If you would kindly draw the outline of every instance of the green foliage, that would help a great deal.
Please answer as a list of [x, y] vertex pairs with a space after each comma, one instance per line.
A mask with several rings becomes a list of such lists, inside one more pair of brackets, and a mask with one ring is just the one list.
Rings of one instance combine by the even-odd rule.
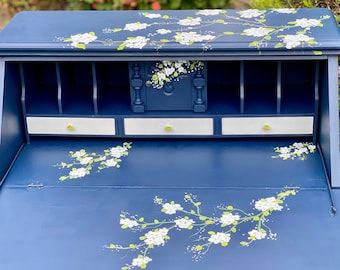
[[324, 7], [329, 8], [332, 10], [336, 17], [338, 22], [340, 23], [340, 1], [336, 0], [250, 0], [250, 6], [253, 8], [257, 8], [261, 9], [266, 8], [305, 8]]

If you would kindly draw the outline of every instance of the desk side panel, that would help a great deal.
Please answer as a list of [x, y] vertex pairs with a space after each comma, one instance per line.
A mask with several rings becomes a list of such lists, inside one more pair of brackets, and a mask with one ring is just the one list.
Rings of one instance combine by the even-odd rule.
[[6, 173], [18, 150], [25, 140], [24, 129], [20, 95], [21, 97], [21, 87], [18, 64], [10, 63], [3, 63], [4, 69], [1, 70], [0, 76], [4, 78], [4, 82], [2, 86], [2, 91], [0, 88], [0, 93], [2, 92], [3, 104], [2, 112], [0, 115], [2, 117], [1, 126], [0, 162], [0, 181]]
[[320, 112], [319, 135], [319, 141], [323, 154], [328, 175], [331, 180], [332, 187], [340, 187], [340, 176], [339, 133], [338, 87], [338, 58], [334, 56], [328, 58], [327, 64], [322, 67], [320, 77], [321, 78], [320, 85], [321, 92], [320, 95]]

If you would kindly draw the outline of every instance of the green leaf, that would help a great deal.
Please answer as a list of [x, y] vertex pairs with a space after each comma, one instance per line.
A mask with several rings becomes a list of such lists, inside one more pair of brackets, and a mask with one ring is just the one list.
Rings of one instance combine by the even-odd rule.
[[254, 41], [248, 44], [250, 45], [248, 46], [253, 47], [257, 47], [259, 45], [259, 41]]
[[228, 246], [229, 243], [227, 242], [221, 242], [221, 246], [224, 247]]
[[170, 19], [170, 16], [168, 15], [163, 15], [162, 18], [166, 20]]
[[266, 41], [267, 40], [271, 40], [271, 36], [267, 35], [269, 36], [265, 36]]
[[280, 42], [278, 43], [276, 43], [274, 47], [275, 48], [280, 48], [284, 47], [284, 44]]
[[201, 216], [200, 215], [199, 220], [204, 221], [208, 218], [204, 216]]
[[248, 242], [242, 241], [240, 243], [241, 246], [248, 246], [249, 245]]
[[145, 218], [144, 220], [144, 217], [142, 217], [137, 220], [140, 222], [144, 222]]
[[119, 32], [122, 31], [122, 28], [115, 28], [111, 31], [115, 32]]
[[224, 24], [226, 22], [222, 19], [218, 19], [216, 20], [215, 21], [215, 22], [220, 24]]
[[163, 43], [168, 43], [170, 41], [167, 39], [161, 39], [160, 42]]
[[259, 216], [254, 216], [253, 219], [255, 221], [259, 221], [260, 220]]
[[210, 235], [214, 235], [217, 234], [213, 231], [209, 231], [208, 234]]
[[223, 33], [228, 36], [233, 35], [234, 35], [234, 32], [227, 31]]
[[231, 211], [235, 208], [233, 206], [229, 205], [227, 206], [227, 210]]
[[130, 243], [129, 248], [134, 249], [136, 248], [136, 245], [135, 244], [131, 244]]
[[125, 49], [125, 43], [121, 43], [117, 48], [118, 51], [121, 51]]
[[58, 179], [61, 181], [64, 181], [68, 179], [68, 176], [62, 176]]
[[238, 230], [234, 227], [232, 227], [231, 230], [231, 232], [236, 233], [237, 231]]
[[324, 53], [321, 51], [313, 51], [313, 54], [316, 55], [321, 55]]
[[86, 45], [82, 43], [79, 43], [74, 46], [77, 48], [82, 49], [86, 49]]
[[195, 251], [202, 251], [203, 250], [203, 246], [199, 245], [197, 245], [194, 247]]

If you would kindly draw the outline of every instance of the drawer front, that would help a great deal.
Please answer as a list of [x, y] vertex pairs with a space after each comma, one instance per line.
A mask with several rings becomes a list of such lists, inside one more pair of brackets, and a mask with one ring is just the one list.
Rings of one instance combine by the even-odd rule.
[[115, 135], [115, 120], [107, 118], [68, 118], [46, 117], [27, 117], [27, 124], [28, 134], [54, 135], [52, 134], [59, 135]]
[[313, 117], [312, 116], [308, 117], [254, 117], [222, 118], [222, 135], [286, 135], [309, 135], [313, 134]]
[[213, 135], [213, 119], [209, 118], [126, 118], [124, 120], [125, 134], [128, 135], [192, 135]]

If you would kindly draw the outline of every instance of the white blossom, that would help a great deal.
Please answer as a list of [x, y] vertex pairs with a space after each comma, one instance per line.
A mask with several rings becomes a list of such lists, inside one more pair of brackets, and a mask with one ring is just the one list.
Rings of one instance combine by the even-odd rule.
[[255, 208], [259, 211], [265, 212], [266, 211], [279, 211], [283, 209], [283, 207], [277, 202], [275, 197], [270, 197], [266, 198], [263, 198], [255, 202]]
[[152, 231], [150, 231], [145, 234], [145, 238], [144, 242], [148, 245], [152, 245], [157, 246], [164, 245], [168, 237], [167, 235], [168, 233], [168, 229], [164, 228], [163, 228]]
[[146, 23], [137, 22], [135, 23], [129, 23], [125, 25], [124, 30], [131, 31], [135, 31], [144, 29], [148, 27], [150, 25]]
[[187, 26], [191, 26], [200, 25], [201, 21], [201, 18], [199, 17], [193, 18], [191, 17], [187, 17], [189, 18], [179, 20], [178, 23], [180, 25]]
[[162, 28], [163, 29], [158, 29], [155, 31], [159, 34], [163, 35], [173, 32], [171, 30]]
[[79, 45], [86, 45], [90, 43], [91, 42], [95, 41], [97, 38], [97, 37], [94, 32], [88, 32], [90, 33], [85, 33], [81, 34], [71, 35], [71, 37], [64, 40], [66, 42], [71, 42], [71, 46], [75, 47], [79, 47]]
[[77, 169], [72, 169], [69, 173], [69, 178], [72, 179], [84, 177], [87, 173], [87, 172], [86, 168], [75, 168]]
[[240, 216], [239, 215], [235, 215], [231, 213], [225, 213], [220, 217], [219, 222], [223, 225], [229, 225], [233, 224], [233, 223], [238, 221], [240, 218]]
[[158, 18], [162, 17], [161, 16], [161, 14], [157, 13], [143, 13], [144, 16], [151, 19]]
[[194, 220], [187, 218], [179, 218], [181, 219], [177, 219], [174, 221], [177, 227], [181, 229], [191, 229], [194, 223], [195, 223]]
[[265, 238], [267, 234], [266, 235], [266, 231], [262, 230], [258, 230], [254, 229], [248, 232], [249, 236], [249, 238], [254, 240], [257, 239], [255, 240], [260, 240]]
[[174, 214], [178, 211], [183, 210], [183, 207], [179, 204], [177, 204], [173, 202], [169, 203], [167, 203], [163, 204], [162, 208], [162, 212], [166, 213], [164, 214], [168, 214], [170, 215]]
[[244, 35], [258, 37], [262, 37], [267, 35], [274, 30], [271, 28], [259, 27], [257, 28], [253, 28], [245, 29], [243, 32]]
[[204, 10], [200, 10], [195, 14], [199, 15], [208, 16], [213, 16], [218, 15], [223, 12], [223, 10], [217, 9], [202, 9]]
[[240, 16], [243, 18], [253, 18], [258, 17], [264, 14], [265, 12], [265, 11], [254, 9], [249, 9], [245, 10], [239, 11]]
[[138, 222], [134, 220], [127, 218], [121, 218], [120, 221], [120, 225], [125, 226], [128, 228], [132, 228], [138, 226]]
[[82, 165], [86, 165], [90, 163], [93, 159], [93, 157], [86, 157], [78, 159], [80, 160], [80, 164]]
[[316, 149], [316, 146], [311, 144], [310, 145], [309, 143], [308, 148], [311, 153], [314, 153]]
[[283, 42], [288, 50], [302, 45], [303, 44], [307, 42], [315, 41], [313, 37], [310, 37], [304, 34], [298, 33], [300, 34], [290, 35], [285, 35], [283, 38]]
[[132, 266], [142, 268], [142, 269], [146, 268], [147, 264], [152, 261], [152, 259], [146, 256], [138, 256], [138, 257], [133, 259], [132, 264]]
[[321, 20], [313, 19], [301, 18], [303, 19], [298, 19], [294, 22], [296, 26], [302, 27], [303, 28], [307, 28], [319, 26], [322, 26]]
[[209, 237], [208, 242], [215, 244], [228, 244], [231, 238], [229, 233], [227, 233], [217, 232]]
[[130, 37], [126, 40], [124, 41], [124, 45], [128, 48], [135, 48], [142, 49], [147, 43], [150, 39], [142, 36], [138, 36], [136, 37]]
[[104, 164], [108, 167], [114, 167], [118, 164], [116, 160], [114, 159], [109, 159], [105, 161]]
[[215, 38], [215, 36], [209, 34], [207, 35], [202, 35], [196, 32], [177, 32], [175, 36], [175, 40], [181, 44], [186, 45], [191, 45], [196, 42], [198, 42], [209, 41]]
[[274, 12], [282, 13], [287, 14], [296, 13], [296, 9], [292, 8], [280, 8], [276, 9], [273, 9]]
[[83, 149], [78, 151], [77, 151], [72, 154], [71, 157], [77, 158], [78, 159], [83, 157], [87, 154], [85, 150]]
[[112, 157], [119, 158], [122, 156], [123, 156], [124, 152], [125, 154], [127, 150], [127, 148], [123, 147], [121, 147], [117, 146], [119, 147], [114, 147], [110, 148], [110, 154]]

